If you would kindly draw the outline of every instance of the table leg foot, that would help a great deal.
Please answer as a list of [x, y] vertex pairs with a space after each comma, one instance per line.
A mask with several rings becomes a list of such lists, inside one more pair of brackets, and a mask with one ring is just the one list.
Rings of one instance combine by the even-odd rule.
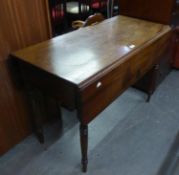
[[44, 144], [45, 141], [43, 131], [42, 129], [39, 129], [35, 131], [35, 133], [39, 142], [42, 144]]
[[87, 162], [83, 163], [85, 162], [82, 162], [82, 172], [87, 172]]
[[81, 147], [82, 159], [81, 164], [82, 162], [82, 171], [85, 172], [87, 171], [88, 157], [87, 158], [88, 143], [88, 126], [86, 125], [80, 124], [80, 137]]
[[148, 92], [146, 102], [150, 102], [151, 96], [150, 92], [149, 94]]

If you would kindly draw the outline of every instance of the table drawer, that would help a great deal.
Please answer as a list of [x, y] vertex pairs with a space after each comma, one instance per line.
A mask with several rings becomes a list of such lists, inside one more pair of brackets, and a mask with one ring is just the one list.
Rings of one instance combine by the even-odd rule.
[[98, 114], [106, 107], [125, 90], [134, 83], [138, 80], [148, 71], [159, 61], [160, 56], [166, 48], [169, 35], [166, 35], [149, 45], [141, 49], [136, 50], [133, 55], [129, 55], [117, 65], [115, 65], [109, 70], [105, 73], [104, 72], [94, 81], [89, 85], [88, 85], [81, 90], [81, 99], [83, 104], [81, 114], [81, 119], [84, 124], [88, 123]]

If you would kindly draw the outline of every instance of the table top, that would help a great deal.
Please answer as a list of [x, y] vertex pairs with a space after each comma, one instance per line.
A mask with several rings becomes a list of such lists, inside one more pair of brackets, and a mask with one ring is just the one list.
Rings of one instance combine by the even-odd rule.
[[59, 36], [44, 42], [26, 48], [11, 54], [19, 59], [35, 66], [77, 86], [81, 88], [85, 86], [90, 82], [95, 81], [95, 79], [111, 70], [115, 66], [120, 64], [127, 59], [128, 59], [131, 54], [134, 54], [144, 47], [148, 45], [156, 40], [166, 33], [171, 30], [169, 26], [128, 17], [124, 16], [119, 16], [108, 19], [101, 23], [94, 26], [86, 27], [64, 35]]

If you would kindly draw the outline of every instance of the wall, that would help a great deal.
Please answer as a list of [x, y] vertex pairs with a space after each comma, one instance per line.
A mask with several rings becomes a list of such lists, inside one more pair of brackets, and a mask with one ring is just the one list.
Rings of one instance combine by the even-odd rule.
[[48, 5], [47, 0], [0, 0], [0, 155], [5, 152], [20, 141], [30, 133], [32, 129], [31, 128], [30, 117], [29, 117], [24, 95], [19, 89], [14, 86], [9, 69], [7, 65], [8, 56], [10, 52], [14, 51], [27, 46], [33, 44], [46, 40], [51, 37], [51, 32], [48, 11]]

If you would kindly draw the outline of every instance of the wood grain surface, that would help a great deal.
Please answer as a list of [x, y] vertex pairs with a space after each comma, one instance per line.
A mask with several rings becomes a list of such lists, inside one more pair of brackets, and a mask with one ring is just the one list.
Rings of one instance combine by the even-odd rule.
[[31, 132], [31, 125], [30, 120], [28, 116], [27, 107], [24, 99], [24, 95], [14, 84], [12, 80], [12, 76], [9, 70], [8, 61], [8, 56], [10, 52], [23, 48], [28, 46], [48, 39], [51, 37], [50, 28], [50, 24], [48, 20], [47, 8], [47, 0], [29, 0], [31, 1], [23, 0], [1, 0], [0, 3], [0, 53], [0, 155], [5, 152], [20, 141]]
[[[58, 94], [63, 94], [59, 99], [67, 104], [75, 104], [70, 106], [74, 106], [78, 109], [81, 122], [87, 124], [119, 95], [127, 88], [138, 80], [158, 62], [165, 50], [171, 34], [171, 29], [169, 26], [137, 19], [124, 16], [118, 16], [107, 20], [95, 26], [86, 27], [71, 33], [51, 39], [51, 40], [23, 49], [12, 54], [17, 59], [26, 67], [26, 75], [28, 83], [30, 83], [32, 88], [37, 87], [42, 91], [49, 93], [53, 92], [56, 96], [60, 97]], [[47, 86], [44, 86], [44, 83], [50, 81], [51, 86], [47, 91]], [[39, 81], [45, 78], [49, 77], [49, 81]], [[69, 90], [65, 90], [67, 86]], [[33, 72], [36, 72], [34, 76]], [[76, 101], [74, 97], [78, 99]]]
[[[24, 81], [28, 88], [26, 90], [27, 94], [31, 94], [38, 90], [38, 91], [53, 95], [56, 99], [58, 98], [61, 104], [65, 103], [68, 108], [73, 107], [77, 109], [77, 116], [80, 122], [80, 136], [82, 160], [82, 171], [87, 172], [88, 155], [87, 157], [88, 147], [88, 124], [124, 91], [142, 77], [155, 65], [160, 61], [161, 57], [167, 48], [171, 35], [171, 29], [169, 26], [123, 16], [118, 16], [104, 21], [97, 25], [84, 28], [33, 46], [21, 50], [11, 54], [12, 58], [18, 62], [23, 72]], [[39, 114], [34, 109], [34, 116], [38, 117]], [[34, 100], [33, 105], [36, 100], [30, 97], [29, 100]]]
[[171, 22], [172, 12], [174, 8], [175, 2], [177, 0], [164, 0], [166, 1], [160, 0], [131, 0], [119, 0], [120, 14], [123, 15], [134, 17], [142, 19], [148, 20], [165, 24], [170, 24]]
[[90, 79], [94, 79], [94, 76], [99, 76], [98, 72], [106, 71], [108, 67], [110, 67], [118, 62], [124, 61], [124, 57], [132, 51], [137, 50], [152, 42], [162, 35], [170, 30], [170, 27], [159, 24], [136, 19], [123, 16], [119, 16], [106, 20], [95, 26], [86, 27], [71, 33], [60, 36], [53, 39], [34, 46], [32, 46], [14, 53], [13, 55], [20, 58], [25, 61], [55, 75], [80, 87], [80, 88], [84, 87], [88, 83]]

